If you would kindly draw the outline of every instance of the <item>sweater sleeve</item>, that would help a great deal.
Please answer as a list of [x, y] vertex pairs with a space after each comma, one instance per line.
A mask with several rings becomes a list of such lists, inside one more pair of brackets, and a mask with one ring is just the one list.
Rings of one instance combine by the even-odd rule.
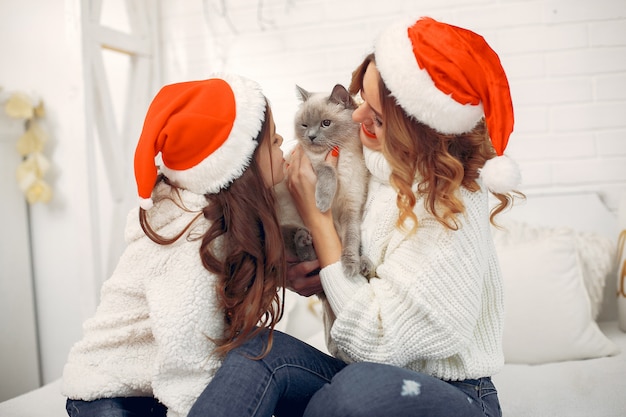
[[153, 271], [153, 275], [146, 283], [146, 294], [150, 312], [150, 318], [157, 349], [157, 356], [153, 362], [154, 366], [152, 383], [154, 395], [168, 408], [168, 417], [186, 416], [191, 407], [210, 381], [220, 364], [220, 360], [213, 355], [214, 346], [213, 340], [220, 336], [223, 327], [221, 315], [215, 305], [214, 277], [202, 266], [198, 254], [199, 240], [191, 240], [181, 239], [168, 253], [162, 264]]
[[[415, 234], [407, 234], [395, 227], [388, 239], [381, 239], [386, 245], [382, 259], [376, 267], [376, 276], [368, 281], [362, 276], [346, 277], [339, 262], [323, 269], [320, 274], [326, 295], [335, 317], [330, 333], [333, 342], [342, 354], [355, 361], [372, 361], [401, 366], [417, 361], [448, 358], [464, 350], [471, 341], [481, 307], [482, 288], [489, 271], [493, 251], [489, 233], [486, 197], [481, 192], [473, 193], [465, 192], [466, 214], [459, 216], [459, 230], [453, 231], [445, 228], [423, 210], [417, 213], [420, 224]], [[386, 210], [393, 213], [397, 210]]]

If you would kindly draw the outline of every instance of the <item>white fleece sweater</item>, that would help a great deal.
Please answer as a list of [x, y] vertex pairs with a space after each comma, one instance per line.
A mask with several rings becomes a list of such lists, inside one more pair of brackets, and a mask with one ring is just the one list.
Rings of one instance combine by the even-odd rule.
[[[129, 212], [125, 235], [127, 246], [113, 274], [102, 286], [100, 303], [94, 316], [84, 323], [84, 338], [73, 346], [63, 372], [62, 391], [70, 399], [91, 400], [107, 397], [154, 396], [168, 408], [168, 417], [186, 416], [192, 405], [211, 379], [221, 362], [213, 353], [214, 345], [210, 339], [223, 336], [223, 314], [215, 306], [215, 277], [203, 267], [199, 255], [200, 238], [209, 224], [201, 214], [187, 234], [172, 245], [159, 245], [153, 242], [143, 233], [138, 220], [138, 209]], [[168, 200], [162, 200], [149, 211], [151, 225], [163, 236], [169, 237], [178, 233], [199, 214], [207, 202], [204, 196], [181, 190], [181, 199], [190, 212], [182, 210]], [[160, 184], [155, 192], [162, 195], [170, 193], [175, 198], [176, 194], [165, 184]]]
[[459, 193], [467, 212], [459, 217], [460, 228], [456, 231], [447, 230], [424, 209], [423, 200], [418, 200], [414, 210], [420, 224], [415, 234], [409, 235], [394, 226], [398, 216], [395, 191], [388, 182], [390, 169], [382, 154], [365, 149], [366, 162], [371, 175], [362, 226], [362, 250], [375, 266], [375, 276], [369, 281], [363, 276], [346, 277], [339, 262], [323, 268], [320, 274], [326, 297], [325, 305], [327, 338], [329, 351], [347, 362], [370, 361], [400, 366], [426, 373], [444, 380], [462, 380], [494, 375], [504, 364], [502, 345], [503, 313], [503, 286], [489, 224], [488, 193], [483, 189], [473, 193], [463, 188]]

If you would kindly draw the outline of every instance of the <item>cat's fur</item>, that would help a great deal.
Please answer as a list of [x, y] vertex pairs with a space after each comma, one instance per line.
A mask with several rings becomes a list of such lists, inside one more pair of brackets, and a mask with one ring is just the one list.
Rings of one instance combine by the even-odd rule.
[[[295, 116], [295, 134], [298, 142], [310, 160], [317, 175], [316, 196], [317, 207], [323, 212], [332, 209], [336, 228], [342, 243], [343, 249], [341, 258], [344, 270], [348, 275], [355, 275], [360, 272], [369, 273], [369, 262], [360, 259], [360, 227], [364, 202], [366, 197], [368, 174], [364, 161], [362, 146], [359, 137], [359, 124], [352, 120], [352, 114], [357, 105], [344, 86], [337, 84], [330, 93], [311, 93], [297, 86], [297, 92], [302, 103]], [[279, 201], [279, 218], [282, 225], [287, 251], [296, 254], [299, 260], [310, 260], [316, 258], [311, 237], [298, 214], [284, 181], [275, 187]], [[336, 168], [324, 160], [333, 147], [339, 147], [339, 156]]]

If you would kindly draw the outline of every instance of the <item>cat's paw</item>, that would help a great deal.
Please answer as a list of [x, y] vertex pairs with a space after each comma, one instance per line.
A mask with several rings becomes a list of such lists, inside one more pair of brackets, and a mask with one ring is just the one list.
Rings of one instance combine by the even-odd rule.
[[316, 205], [319, 210], [324, 213], [331, 209], [332, 204], [335, 196], [336, 188], [326, 185], [322, 182], [318, 181], [315, 195], [316, 199]]
[[316, 259], [317, 256], [314, 249], [312, 236], [308, 230], [304, 228], [299, 228], [294, 234], [295, 249], [297, 256], [300, 261], [307, 261]]
[[354, 276], [359, 274], [360, 270], [360, 261], [359, 257], [354, 255], [350, 253], [343, 253], [341, 259], [344, 272], [347, 276]]
[[373, 277], [374, 275], [374, 266], [372, 261], [366, 256], [362, 255], [360, 259], [360, 273], [368, 279]]
[[325, 196], [318, 197], [320, 196], [316, 197], [316, 205], [319, 210], [323, 213], [327, 212], [331, 207], [332, 205], [332, 200]]
[[337, 178], [335, 169], [328, 165], [322, 165], [317, 168], [318, 182], [317, 182], [315, 195], [317, 208], [322, 212], [326, 212], [330, 209], [335, 197], [337, 190]]
[[309, 231], [305, 228], [299, 228], [295, 231], [294, 236], [294, 242], [295, 240], [297, 246], [308, 246], [312, 245], [313, 240], [311, 235]]

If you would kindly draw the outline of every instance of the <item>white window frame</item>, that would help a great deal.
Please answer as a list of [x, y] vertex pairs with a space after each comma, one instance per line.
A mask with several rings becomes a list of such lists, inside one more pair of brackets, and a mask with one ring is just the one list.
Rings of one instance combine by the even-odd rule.
[[[100, 285], [112, 272], [124, 247], [123, 234], [127, 211], [137, 203], [133, 170], [133, 155], [136, 142], [139, 136], [148, 105], [161, 83], [161, 70], [159, 50], [160, 28], [160, 0], [120, 0], [115, 3], [122, 6], [129, 28], [125, 31], [106, 26], [102, 22], [103, 7], [107, 6], [107, 0], [81, 0], [81, 18], [84, 71], [85, 117], [91, 226], [94, 255], [95, 288], [99, 295]], [[108, 82], [108, 77], [105, 53], [123, 54], [129, 65], [125, 68], [126, 92], [112, 91], [119, 87]], [[122, 118], [115, 118], [118, 104], [114, 99], [124, 94]]]

